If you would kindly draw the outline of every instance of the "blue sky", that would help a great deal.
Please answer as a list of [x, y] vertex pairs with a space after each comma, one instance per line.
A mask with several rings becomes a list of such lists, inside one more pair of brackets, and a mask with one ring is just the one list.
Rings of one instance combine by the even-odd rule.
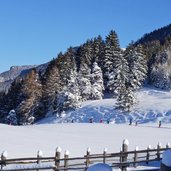
[[94, 37], [100, 34], [104, 38], [112, 28], [115, 30], [119, 36], [121, 47], [126, 47], [131, 40], [136, 40], [146, 33], [158, 28], [162, 27], [171, 23], [171, 14], [170, 10], [171, 4], [171, 0], [0, 0], [0, 72], [8, 70], [10, 66], [15, 65], [38, 64], [44, 63], [57, 56], [60, 51], [65, 51], [70, 46], [77, 46], [85, 42], [86, 39]]

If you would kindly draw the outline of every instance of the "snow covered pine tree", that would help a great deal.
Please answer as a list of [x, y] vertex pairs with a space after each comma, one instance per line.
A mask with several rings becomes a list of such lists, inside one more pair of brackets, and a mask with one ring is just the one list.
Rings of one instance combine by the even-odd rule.
[[98, 100], [102, 99], [103, 95], [104, 86], [103, 84], [103, 80], [102, 71], [101, 69], [96, 62], [93, 63], [92, 76], [92, 99]]

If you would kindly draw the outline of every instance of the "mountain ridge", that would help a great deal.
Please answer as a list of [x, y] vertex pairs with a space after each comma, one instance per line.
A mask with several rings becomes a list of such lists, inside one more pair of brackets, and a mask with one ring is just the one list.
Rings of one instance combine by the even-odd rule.
[[7, 71], [3, 71], [5, 72], [0, 73], [0, 92], [5, 92], [7, 93], [9, 88], [10, 88], [12, 82], [18, 77], [23, 77], [29, 73], [31, 69], [35, 68], [39, 71], [43, 73], [46, 68], [48, 64], [49, 63], [44, 63], [46, 64], [35, 65], [31, 65], [15, 66], [11, 66], [9, 70]]

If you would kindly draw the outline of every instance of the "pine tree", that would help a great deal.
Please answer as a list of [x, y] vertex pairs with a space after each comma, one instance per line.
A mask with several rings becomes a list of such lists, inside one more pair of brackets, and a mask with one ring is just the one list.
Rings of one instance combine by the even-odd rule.
[[171, 72], [168, 71], [170, 70], [165, 64], [164, 66], [160, 65], [156, 66], [154, 66], [151, 72], [151, 83], [156, 87], [167, 90], [171, 90]]
[[105, 48], [105, 43], [100, 35], [96, 38], [94, 38], [93, 45], [93, 63], [96, 62], [97, 62], [97, 63], [101, 69], [102, 67], [103, 69], [104, 64], [104, 60]]
[[106, 38], [105, 50], [104, 67], [104, 80], [105, 88], [108, 90], [114, 91], [112, 90], [116, 88], [112, 85], [111, 84], [111, 79], [113, 79], [115, 74], [116, 74], [116, 66], [115, 68], [117, 61], [118, 63], [118, 58], [120, 57], [121, 51], [120, 49], [118, 37], [115, 31], [111, 31], [107, 37]]
[[104, 87], [103, 82], [102, 70], [101, 69], [96, 62], [94, 62], [92, 72], [92, 99], [98, 100], [102, 99]]
[[80, 93], [81, 96], [83, 101], [91, 99], [92, 90], [91, 81], [91, 75], [90, 70], [87, 64], [83, 63], [80, 67], [80, 69], [78, 75], [78, 81], [79, 85]]
[[43, 92], [43, 102], [45, 106], [45, 110], [47, 114], [52, 113], [57, 110], [56, 99], [57, 94], [62, 90], [63, 86], [61, 83], [60, 77], [59, 70], [57, 66], [57, 59], [54, 59], [49, 65], [49, 66], [46, 72], [44, 77], [45, 77], [44, 81]]
[[78, 85], [77, 74], [77, 70], [75, 58], [75, 55], [72, 48], [67, 49], [69, 50], [64, 55], [65, 66], [63, 66], [63, 73], [65, 73], [67, 77], [66, 84], [63, 88], [57, 95], [56, 101], [57, 107], [57, 112], [60, 113], [64, 111], [64, 110], [73, 109], [77, 108], [79, 106], [80, 94]]
[[81, 60], [82, 64], [84, 61], [90, 68], [92, 66], [93, 60], [93, 56], [94, 58], [93, 53], [93, 41], [91, 40], [87, 40], [87, 41], [83, 46], [81, 57], [82, 57], [82, 62]]
[[[42, 86], [39, 80], [39, 76], [36, 70], [37, 69], [33, 69], [25, 76], [27, 77], [23, 78], [23, 82], [21, 87], [20, 92], [21, 93], [23, 98], [19, 105], [17, 106], [16, 111], [19, 120], [19, 124], [28, 124], [29, 122], [29, 118], [35, 116], [36, 112], [38, 114], [37, 112], [40, 104], [40, 100], [42, 96]], [[41, 116], [37, 115], [37, 119]]]
[[146, 61], [141, 44], [136, 47], [135, 48], [133, 44], [134, 43], [130, 44], [126, 50], [124, 55], [127, 60], [129, 64], [130, 75], [129, 82], [133, 89], [136, 90], [141, 87], [142, 84], [146, 77], [147, 71], [147, 65]]
[[119, 59], [115, 67], [116, 72], [114, 80], [114, 82], [112, 83], [115, 88], [114, 91], [116, 94], [117, 95], [117, 99], [116, 108], [119, 109], [123, 111], [130, 111], [132, 106], [133, 106], [134, 102], [134, 93], [132, 88], [130, 87], [128, 83], [129, 79], [129, 69], [127, 61], [123, 56], [122, 54], [118, 59]]

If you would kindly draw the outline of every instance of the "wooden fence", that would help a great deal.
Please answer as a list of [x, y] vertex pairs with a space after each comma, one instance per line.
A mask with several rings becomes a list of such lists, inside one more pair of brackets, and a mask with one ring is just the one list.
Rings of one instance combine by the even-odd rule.
[[65, 151], [64, 157], [61, 157], [61, 148], [59, 147], [57, 148], [54, 156], [52, 157], [43, 157], [43, 152], [39, 151], [38, 150], [37, 157], [23, 158], [19, 158], [9, 159], [7, 156], [7, 152], [5, 151], [2, 153], [0, 162], [1, 168], [1, 170], [6, 171], [18, 171], [35, 170], [39, 171], [40, 170], [50, 170], [59, 171], [66, 170], [64, 171], [73, 170], [87, 170], [88, 167], [94, 164], [101, 163], [109, 164], [111, 166], [115, 168], [119, 168], [123, 171], [127, 170], [127, 167], [136, 167], [140, 164], [144, 163], [148, 164], [150, 162], [155, 161], [159, 161], [161, 160], [161, 156], [164, 151], [171, 148], [170, 147], [168, 143], [165, 148], [162, 148], [160, 143], [156, 146], [158, 147], [152, 149], [150, 145], [144, 150], [139, 150], [136, 146], [136, 149], [132, 151], [128, 151], [128, 140], [124, 140], [120, 152], [116, 153], [108, 153], [106, 148], [104, 149], [102, 154], [91, 154], [91, 149], [87, 148], [86, 155], [82, 157], [78, 157], [70, 158], [69, 155], [69, 151]]

